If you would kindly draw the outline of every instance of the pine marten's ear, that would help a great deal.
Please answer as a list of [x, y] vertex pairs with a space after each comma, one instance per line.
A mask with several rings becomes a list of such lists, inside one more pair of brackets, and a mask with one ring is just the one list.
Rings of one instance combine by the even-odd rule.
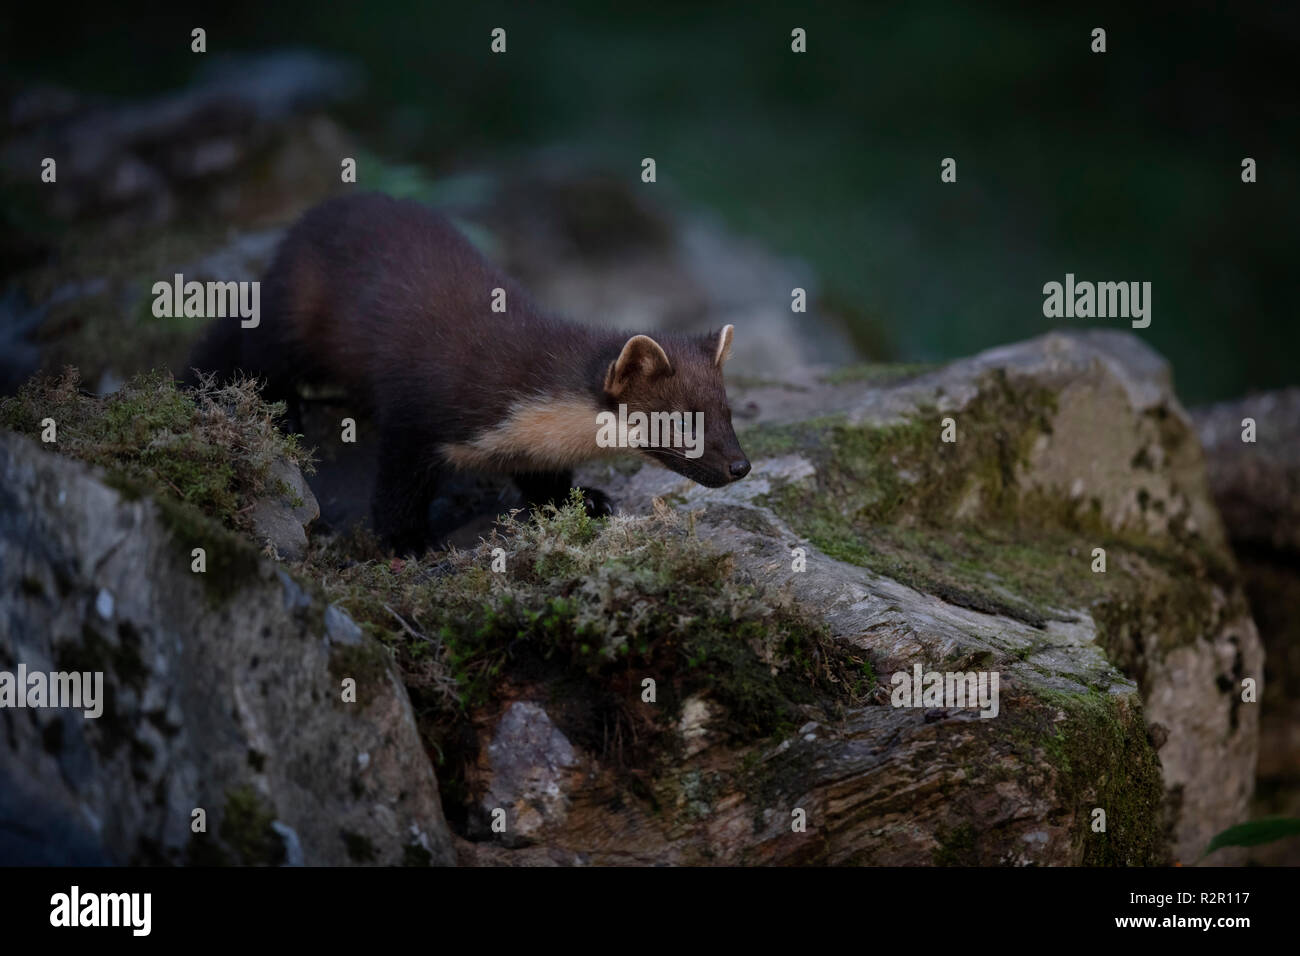
[[716, 349], [714, 356], [714, 363], [716, 367], [720, 369], [729, 357], [734, 331], [734, 325], [727, 324], [720, 332]]
[[606, 392], [617, 399], [631, 383], [674, 371], [663, 348], [652, 338], [642, 333], [630, 338], [625, 344], [618, 358], [609, 366], [604, 385]]

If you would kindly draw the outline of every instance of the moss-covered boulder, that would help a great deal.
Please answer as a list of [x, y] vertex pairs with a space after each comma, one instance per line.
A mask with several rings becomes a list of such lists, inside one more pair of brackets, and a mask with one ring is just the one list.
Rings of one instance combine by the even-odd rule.
[[[850, 710], [845, 722], [790, 736], [742, 756], [705, 750], [677, 778], [749, 764], [760, 782], [747, 790], [731, 777], [713, 780], [706, 799], [690, 800], [707, 832], [727, 834], [752, 859], [757, 845], [802, 858], [866, 862], [1150, 863], [1197, 860], [1213, 833], [1246, 817], [1257, 751], [1257, 705], [1242, 701], [1243, 679], [1262, 680], [1262, 652], [1205, 479], [1200, 446], [1174, 396], [1164, 363], [1131, 335], [1052, 335], [936, 369], [895, 376], [799, 373], [788, 383], [739, 389], [732, 402], [758, 411], [741, 440], [756, 463], [750, 478], [722, 490], [704, 490], [660, 469], [593, 469], [582, 478], [611, 492], [625, 509], [642, 512], [655, 495], [696, 511], [700, 538], [735, 556], [738, 570], [764, 589], [786, 592], [827, 621], [836, 639], [868, 656], [885, 689], [895, 673], [998, 671], [1003, 703], [996, 719], [979, 719], [968, 710], [871, 707]], [[808, 810], [808, 833], [790, 833], [790, 813]], [[1105, 832], [1093, 828], [1105, 810]]]

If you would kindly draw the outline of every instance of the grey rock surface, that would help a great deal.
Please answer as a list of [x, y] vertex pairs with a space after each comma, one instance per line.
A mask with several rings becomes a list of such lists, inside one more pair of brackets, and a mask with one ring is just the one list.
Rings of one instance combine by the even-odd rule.
[[256, 502], [250, 515], [258, 536], [267, 542], [280, 560], [293, 561], [301, 560], [306, 552], [310, 527], [320, 515], [320, 506], [299, 467], [278, 459], [271, 466], [271, 479], [273, 487], [277, 482], [280, 489]]
[[572, 745], [552, 721], [543, 707], [534, 702], [514, 701], [508, 707], [495, 727], [492, 741], [487, 749], [491, 786], [480, 804], [484, 817], [489, 820], [495, 811], [505, 810], [510, 827], [508, 833], [525, 839], [530, 838], [546, 825], [562, 821], [567, 810], [568, 778], [578, 764]]
[[[452, 850], [435, 777], [416, 728], [409, 700], [389, 657], [337, 608], [327, 607], [276, 565], [218, 534], [196, 541], [171, 528], [151, 500], [126, 500], [85, 466], [11, 434], [0, 435], [0, 670], [103, 672], [103, 715], [92, 720], [71, 709], [0, 709], [0, 847], [9, 862], [401, 864], [451, 862]], [[193, 547], [206, 547], [208, 570], [202, 575], [190, 571]], [[206, 834], [190, 829], [197, 809], [206, 811]], [[356, 680], [355, 703], [344, 702], [345, 679]]]

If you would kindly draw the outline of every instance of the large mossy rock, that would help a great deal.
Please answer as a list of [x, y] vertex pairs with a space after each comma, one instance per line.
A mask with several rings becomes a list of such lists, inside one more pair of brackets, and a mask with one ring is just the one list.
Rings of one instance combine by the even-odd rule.
[[[644, 511], [654, 495], [694, 511], [699, 538], [733, 555], [739, 575], [822, 613], [836, 639], [867, 654], [882, 684], [876, 703], [851, 709], [843, 721], [806, 724], [798, 733], [747, 744], [710, 730], [715, 713], [706, 696], [681, 712], [682, 757], [646, 769], [644, 800], [616, 799], [607, 762], [553, 732], [531, 707], [546, 709], [557, 688], [523, 683], [478, 715], [480, 799], [501, 802], [514, 774], [511, 740], [558, 747], [546, 785], [550, 812], [533, 821], [525, 844], [484, 841], [461, 848], [466, 861], [727, 862], [1126, 864], [1197, 861], [1213, 833], [1246, 818], [1257, 752], [1257, 706], [1242, 702], [1241, 681], [1262, 678], [1262, 650], [1206, 487], [1199, 444], [1174, 396], [1164, 363], [1130, 335], [1051, 335], [932, 371], [864, 368], [735, 390], [733, 405], [754, 418], [741, 437], [756, 465], [750, 477], [724, 490], [705, 490], [663, 470], [593, 468], [580, 478], [611, 493], [628, 511]], [[999, 671], [1001, 713], [987, 720], [970, 710], [889, 707], [889, 677], [919, 664], [927, 671]], [[521, 701], [534, 732], [519, 733]], [[806, 814], [807, 831], [791, 831], [798, 810]], [[1093, 829], [1096, 809], [1105, 810], [1105, 832]], [[794, 571], [796, 549], [803, 549], [807, 569]], [[525, 788], [516, 802], [541, 807]]]
[[[91, 469], [11, 435], [0, 446], [0, 575], [8, 597], [0, 664], [105, 670], [109, 708], [98, 722], [60, 711], [6, 711], [10, 748], [0, 751], [5, 817], [37, 822], [38, 839], [5, 848], [9, 857], [52, 861], [446, 862], [521, 863], [1153, 864], [1196, 861], [1212, 834], [1247, 817], [1257, 751], [1257, 705], [1241, 701], [1241, 681], [1261, 678], [1261, 648], [1206, 488], [1200, 448], [1157, 357], [1128, 335], [1048, 336], [938, 369], [863, 367], [738, 384], [732, 397], [755, 472], [730, 488], [708, 491], [659, 468], [593, 467], [580, 480], [607, 489], [628, 514], [602, 525], [569, 507], [465, 552], [404, 562], [325, 549], [297, 566], [353, 615], [340, 613], [261, 556], [254, 542], [165, 497], [137, 500], [104, 484]], [[892, 676], [923, 671], [999, 673], [999, 712], [987, 719], [971, 708], [890, 707]], [[197, 807], [209, 811], [208, 836], [195, 838], [189, 820]], [[190, 573], [193, 546], [208, 548], [208, 573]], [[358, 680], [358, 704], [337, 699], [345, 676]], [[390, 645], [407, 686], [402, 686], [375, 636]], [[425, 753], [438, 754], [444, 804]], [[645, 678], [659, 682], [658, 700], [644, 701]]]
[[[259, 554], [257, 546], [176, 501], [139, 499], [104, 484], [97, 470], [11, 433], [0, 434], [0, 670], [103, 672], [103, 715], [88, 720], [79, 709], [0, 709], [0, 861], [8, 863], [426, 863], [451, 861], [451, 837], [444, 822], [436, 778], [421, 743], [406, 692], [387, 653], [364, 636], [356, 624]], [[192, 548], [206, 549], [206, 573], [192, 572]], [[342, 681], [356, 680], [356, 703], [344, 702]], [[206, 811], [206, 832], [192, 831], [197, 809]]]

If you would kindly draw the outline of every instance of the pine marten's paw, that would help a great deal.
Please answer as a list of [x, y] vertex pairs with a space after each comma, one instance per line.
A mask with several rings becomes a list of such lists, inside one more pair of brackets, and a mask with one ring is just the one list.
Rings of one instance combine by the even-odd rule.
[[[602, 490], [577, 487], [575, 490], [581, 492], [583, 508], [588, 517], [595, 518], [609, 517], [615, 512], [611, 500]], [[549, 499], [534, 496], [529, 504], [529, 513], [534, 514], [542, 514], [547, 507], [560, 507], [570, 500], [567, 495], [563, 497], [557, 496]]]
[[579, 488], [583, 497], [583, 506], [588, 516], [594, 518], [600, 518], [612, 516], [614, 512], [613, 504], [608, 495], [598, 489]]

